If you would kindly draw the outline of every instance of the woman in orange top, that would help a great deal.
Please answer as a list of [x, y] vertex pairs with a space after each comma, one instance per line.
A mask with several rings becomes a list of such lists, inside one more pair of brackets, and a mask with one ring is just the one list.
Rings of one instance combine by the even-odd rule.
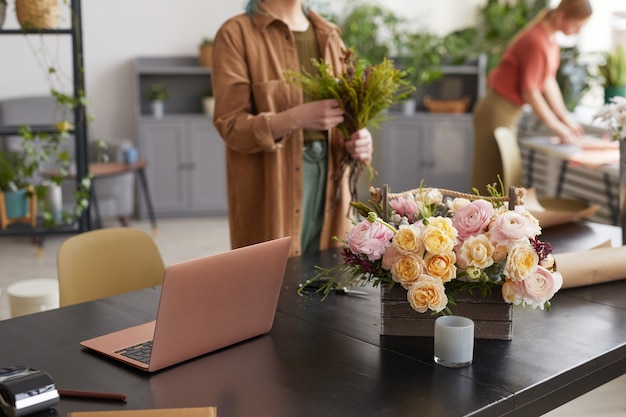
[[556, 8], [545, 10], [523, 28], [512, 40], [505, 51], [499, 64], [489, 75], [487, 93], [474, 107], [474, 157], [472, 185], [482, 191], [486, 185], [498, 182], [498, 175], [502, 176], [502, 164], [498, 148], [494, 136], [494, 130], [498, 127], [508, 127], [517, 133], [517, 127], [521, 114], [522, 105], [528, 103], [536, 115], [561, 141], [566, 143], [583, 133], [581, 126], [571, 119], [564, 104], [560, 90], [556, 80], [556, 75], [560, 62], [560, 49], [555, 39], [556, 31], [568, 35], [577, 34], [593, 13], [588, 0], [562, 0]]

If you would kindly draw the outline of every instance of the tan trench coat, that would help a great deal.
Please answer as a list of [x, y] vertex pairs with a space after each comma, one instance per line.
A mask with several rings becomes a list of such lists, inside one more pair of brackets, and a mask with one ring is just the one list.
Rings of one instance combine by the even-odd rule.
[[[295, 42], [287, 25], [269, 14], [250, 17], [244, 14], [228, 19], [219, 30], [214, 40], [212, 81], [216, 100], [214, 123], [226, 144], [227, 179], [231, 246], [235, 248], [285, 236], [292, 236], [291, 255], [301, 255], [302, 189], [303, 136], [302, 130], [294, 131], [275, 143], [270, 130], [269, 119], [272, 115], [302, 103], [302, 95], [299, 87], [284, 82], [283, 71], [298, 70], [299, 66]], [[340, 179], [339, 166], [345, 152], [338, 130], [329, 131], [329, 157], [325, 215], [321, 239], [321, 249], [340, 245], [333, 237], [345, 238], [351, 223], [347, 216], [350, 196], [346, 176]], [[340, 68], [342, 42], [337, 28], [310, 11], [308, 17], [315, 30], [322, 57], [335, 68]], [[338, 182], [342, 182], [339, 200], [334, 199]]]

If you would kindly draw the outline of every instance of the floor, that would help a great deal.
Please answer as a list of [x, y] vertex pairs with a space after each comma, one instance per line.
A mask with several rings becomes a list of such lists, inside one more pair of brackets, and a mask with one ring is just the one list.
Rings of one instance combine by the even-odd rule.
[[[227, 219], [223, 217], [206, 218], [160, 219], [158, 234], [155, 239], [166, 265], [205, 255], [228, 250], [230, 246]], [[43, 256], [37, 257], [35, 247], [29, 238], [17, 237], [7, 237], [0, 239], [0, 289], [2, 293], [0, 297], [0, 320], [10, 317], [6, 289], [9, 284], [21, 280], [35, 278], [56, 278], [56, 252], [61, 243], [69, 236], [51, 236], [46, 238]], [[625, 375], [545, 415], [549, 417], [580, 417], [584, 416], [605, 417], [626, 417], [626, 375]], [[132, 226], [150, 233], [149, 222], [135, 221]], [[116, 226], [116, 223], [105, 223], [105, 226]]]

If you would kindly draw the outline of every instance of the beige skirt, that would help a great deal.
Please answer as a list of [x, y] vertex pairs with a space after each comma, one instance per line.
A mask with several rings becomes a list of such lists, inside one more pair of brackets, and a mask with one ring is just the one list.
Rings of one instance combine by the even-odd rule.
[[472, 180], [471, 185], [479, 190], [481, 194], [486, 193], [486, 185], [495, 184], [499, 186], [498, 176], [502, 177], [502, 164], [497, 143], [494, 136], [495, 129], [499, 127], [509, 127], [517, 136], [517, 127], [521, 114], [521, 107], [511, 102], [495, 92], [491, 89], [480, 99], [474, 107], [473, 113], [474, 135], [474, 150]]

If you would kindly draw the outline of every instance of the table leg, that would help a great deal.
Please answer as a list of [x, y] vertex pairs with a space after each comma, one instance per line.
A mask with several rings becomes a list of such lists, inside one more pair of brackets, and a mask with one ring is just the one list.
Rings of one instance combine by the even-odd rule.
[[561, 163], [561, 167], [558, 180], [556, 192], [556, 197], [559, 199], [561, 194], [565, 177], [567, 171], [568, 165], [568, 161], [564, 159]]
[[139, 176], [140, 182], [143, 192], [148, 212], [149, 217], [151, 222], [153, 236], [157, 236], [158, 232], [156, 221], [156, 217], [154, 211], [150, 194], [145, 173], [143, 167], [137, 171]]
[[528, 153], [527, 170], [527, 177], [526, 181], [527, 187], [532, 187], [533, 185], [534, 164], [535, 154], [535, 150], [533, 149], [529, 149]]

